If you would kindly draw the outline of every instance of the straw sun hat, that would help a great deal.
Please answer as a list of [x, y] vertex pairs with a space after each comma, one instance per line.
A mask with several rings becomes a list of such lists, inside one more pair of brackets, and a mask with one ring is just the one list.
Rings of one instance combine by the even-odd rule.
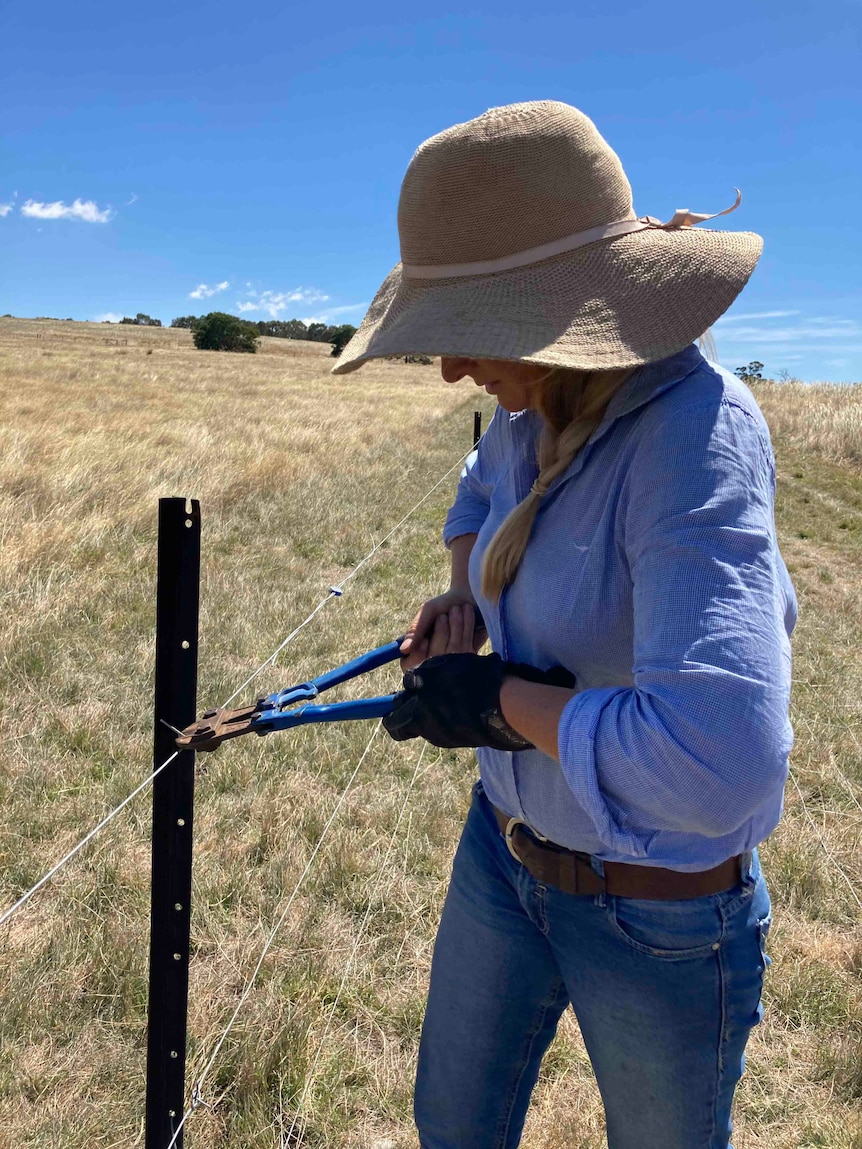
[[661, 360], [693, 342], [728, 308], [750, 277], [763, 243], [754, 233], [699, 229], [692, 225], [715, 217], [679, 211], [669, 223], [635, 215], [630, 186], [617, 156], [587, 116], [565, 102], [541, 101], [502, 106], [436, 135], [421, 145], [410, 163], [401, 188], [398, 219], [402, 260], [383, 282], [355, 336], [343, 351], [333, 373], [346, 374], [374, 357], [420, 354], [513, 360], [584, 369], [624, 368]]

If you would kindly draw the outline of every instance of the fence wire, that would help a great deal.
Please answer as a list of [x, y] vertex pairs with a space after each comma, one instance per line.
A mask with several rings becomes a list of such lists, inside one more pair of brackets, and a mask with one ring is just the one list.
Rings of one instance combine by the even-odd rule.
[[[470, 447], [383, 538], [379, 540], [338, 585], [331, 587], [326, 597], [320, 601], [301, 623], [292, 630], [276, 649], [237, 689], [221, 706], [226, 706], [232, 701], [268, 666], [272, 664], [278, 655], [312, 620], [332, 599], [342, 595], [344, 585], [355, 577], [388, 540], [393, 536], [464, 461], [475, 448]], [[115, 808], [9, 908], [0, 917], [0, 927], [29, 901], [34, 895], [114, 818], [135, 797], [149, 786], [162, 771], [177, 757], [178, 751], [163, 763], [146, 778]]]
[[804, 815], [815, 834], [823, 851], [831, 864], [846, 884], [859, 909], [862, 910], [862, 900], [857, 893], [849, 876], [837, 860], [829, 848], [824, 837], [812, 816], [805, 801], [804, 795], [795, 776], [791, 770], [790, 776], [800, 801]]
[[249, 676], [221, 706], [225, 707], [228, 705], [269, 666], [273, 664], [280, 653], [295, 637], [331, 600], [342, 596], [344, 588], [373, 557], [390, 538], [394, 535], [467, 458], [475, 448], [469, 448], [403, 517], [387, 534], [380, 539], [340, 582], [329, 588], [329, 593], [314, 608], [310, 613]]
[[190, 1115], [202, 1105], [206, 1104], [203, 1099], [203, 1087], [228, 1036], [253, 987], [265, 959], [274, 942], [319, 851], [360, 769], [363, 764], [382, 725], [382, 720], [377, 722], [369, 740], [340, 795], [302, 872], [266, 940], [257, 962], [244, 987], [233, 1013], [218, 1039], [193, 1088], [191, 1103], [185, 1111], [166, 1149], [173, 1149], [178, 1137]]
[[[344, 967], [341, 979], [334, 999], [328, 1013], [323, 1033], [318, 1043], [311, 1067], [306, 1077], [302, 1093], [284, 1143], [288, 1145], [295, 1143], [291, 1140], [295, 1128], [302, 1116], [306, 1100], [313, 1085], [315, 1072], [328, 1037], [331, 1025], [353, 964], [360, 947], [386, 871], [390, 856], [407, 807], [408, 802], [419, 774], [427, 743], [423, 743], [412, 776], [406, 788], [395, 826], [390, 837], [383, 860], [378, 870], [374, 887], [353, 945]], [[297, 1143], [301, 1143], [301, 1139], [305, 1131], [306, 1123], [303, 1118], [297, 1137]]]
[[94, 837], [102, 829], [110, 823], [117, 814], [142, 791], [149, 786], [160, 773], [177, 758], [180, 751], [176, 751], [137, 787], [75, 846], [62, 857], [44, 876], [0, 916], [0, 927], [16, 912], [25, 905], [36, 892], [43, 886]]

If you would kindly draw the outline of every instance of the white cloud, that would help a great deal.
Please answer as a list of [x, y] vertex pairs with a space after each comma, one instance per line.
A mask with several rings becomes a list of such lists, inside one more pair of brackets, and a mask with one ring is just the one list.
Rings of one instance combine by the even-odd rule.
[[329, 317], [333, 317], [364, 310], [368, 308], [369, 304], [367, 301], [349, 305], [343, 305], [326, 310], [325, 314]]
[[21, 214], [28, 217], [46, 220], [67, 219], [75, 219], [91, 223], [105, 223], [112, 217], [111, 208], [99, 209], [95, 201], [83, 201], [79, 198], [68, 206], [63, 200], [46, 203], [28, 199], [21, 207]]
[[811, 377], [816, 363], [818, 372], [828, 367], [835, 371], [849, 370], [857, 355], [862, 351], [862, 323], [858, 319], [837, 315], [810, 316], [803, 311], [794, 309], [757, 312], [722, 317], [715, 326], [714, 334], [719, 346], [721, 362], [730, 367], [753, 358], [767, 362], [767, 372], [772, 374], [781, 369], [788, 369], [797, 364]]
[[346, 315], [364, 312], [369, 305], [366, 302], [349, 305], [344, 305], [324, 310], [313, 316], [305, 317], [301, 317], [303, 322], [307, 324], [318, 322], [328, 323], [337, 318]]
[[716, 325], [731, 322], [790, 317], [801, 314], [799, 310], [774, 310], [764, 312], [727, 315], [722, 316], [716, 321]]
[[14, 205], [13, 203], [0, 203], [0, 218], [4, 218], [10, 214], [13, 209]]
[[136, 193], [132, 192], [129, 200], [125, 202], [125, 206], [130, 206], [137, 202], [139, 198]]
[[101, 323], [105, 322], [114, 323], [119, 323], [124, 316], [121, 313], [107, 312], [96, 316], [95, 315], [93, 322], [97, 322]]
[[224, 291], [230, 286], [229, 281], [224, 281], [211, 287], [204, 283], [201, 284], [189, 294], [189, 298], [196, 299], [208, 298], [220, 292]]
[[[342, 305], [317, 311], [313, 314], [302, 314], [302, 308], [295, 307], [297, 302], [315, 302], [307, 297], [303, 298], [300, 294], [301, 288], [295, 292], [284, 293], [263, 292], [257, 300], [238, 301], [235, 306], [240, 314], [261, 310], [277, 320], [284, 311], [292, 312], [285, 318], [298, 318], [307, 325], [314, 323], [330, 323], [338, 317], [353, 314], [360, 314], [368, 308], [368, 302], [346, 305]], [[320, 301], [326, 301], [329, 297], [320, 292]]]
[[297, 303], [306, 305], [327, 301], [330, 296], [316, 288], [305, 288], [301, 286], [285, 292], [264, 291], [259, 294], [253, 289], [245, 293], [252, 298], [235, 304], [240, 313], [255, 310], [268, 314], [271, 318], [276, 319], [289, 309], [295, 313]]
[[[752, 348], [763, 359], [768, 354], [772, 361], [786, 363], [802, 357], [799, 353], [816, 353], [820, 355], [827, 351], [840, 356], [856, 350], [848, 341], [858, 341], [862, 335], [862, 324], [854, 319], [832, 316], [807, 317], [800, 310], [775, 310], [722, 317], [717, 323], [716, 337], [731, 356], [748, 354]], [[743, 321], [785, 319], [800, 315], [799, 321], [792, 323], [747, 323]]]
[[819, 324], [808, 321], [797, 326], [775, 327], [760, 327], [756, 326], [735, 328], [721, 333], [722, 342], [732, 345], [743, 342], [750, 343], [794, 343], [799, 340], [814, 339], [818, 340], [825, 339], [839, 340], [862, 335], [862, 327], [853, 320], [835, 320], [829, 326], [825, 323]]

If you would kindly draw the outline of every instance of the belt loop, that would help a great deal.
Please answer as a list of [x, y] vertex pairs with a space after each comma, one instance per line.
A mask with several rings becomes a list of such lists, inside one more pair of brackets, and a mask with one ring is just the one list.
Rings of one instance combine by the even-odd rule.
[[590, 855], [590, 863], [593, 870], [602, 879], [605, 884], [603, 889], [595, 895], [594, 905], [603, 910], [607, 904], [607, 893], [605, 869], [603, 861], [594, 855]]
[[573, 853], [569, 855], [560, 855], [560, 861], [561, 869], [565, 864], [565, 868], [569, 870], [571, 885], [571, 893], [578, 895], [580, 886], [578, 863], [577, 856]]

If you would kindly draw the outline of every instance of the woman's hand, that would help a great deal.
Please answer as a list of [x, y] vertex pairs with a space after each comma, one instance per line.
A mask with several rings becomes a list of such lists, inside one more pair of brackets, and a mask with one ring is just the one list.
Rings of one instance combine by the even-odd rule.
[[[510, 682], [539, 692], [539, 709], [544, 716], [556, 714], [554, 739], [561, 709], [571, 697], [575, 680], [572, 674], [560, 666], [545, 670], [526, 664], [503, 661], [498, 654], [483, 656], [468, 652], [431, 656], [416, 669], [405, 671], [402, 691], [395, 696], [393, 710], [383, 720], [384, 727], [393, 739], [400, 741], [421, 736], [433, 745], [450, 748], [487, 746], [508, 751], [532, 749], [536, 744], [510, 724], [501, 709], [501, 691]], [[541, 723], [533, 723], [550, 745], [553, 740], [545, 727], [545, 717]], [[515, 695], [513, 705], [518, 709], [519, 699]]]
[[469, 588], [453, 588], [444, 594], [426, 601], [411, 623], [401, 647], [401, 666], [404, 671], [411, 669], [430, 657], [443, 654], [462, 653], [477, 653], [487, 639], [487, 633], [475, 607], [475, 601]]

